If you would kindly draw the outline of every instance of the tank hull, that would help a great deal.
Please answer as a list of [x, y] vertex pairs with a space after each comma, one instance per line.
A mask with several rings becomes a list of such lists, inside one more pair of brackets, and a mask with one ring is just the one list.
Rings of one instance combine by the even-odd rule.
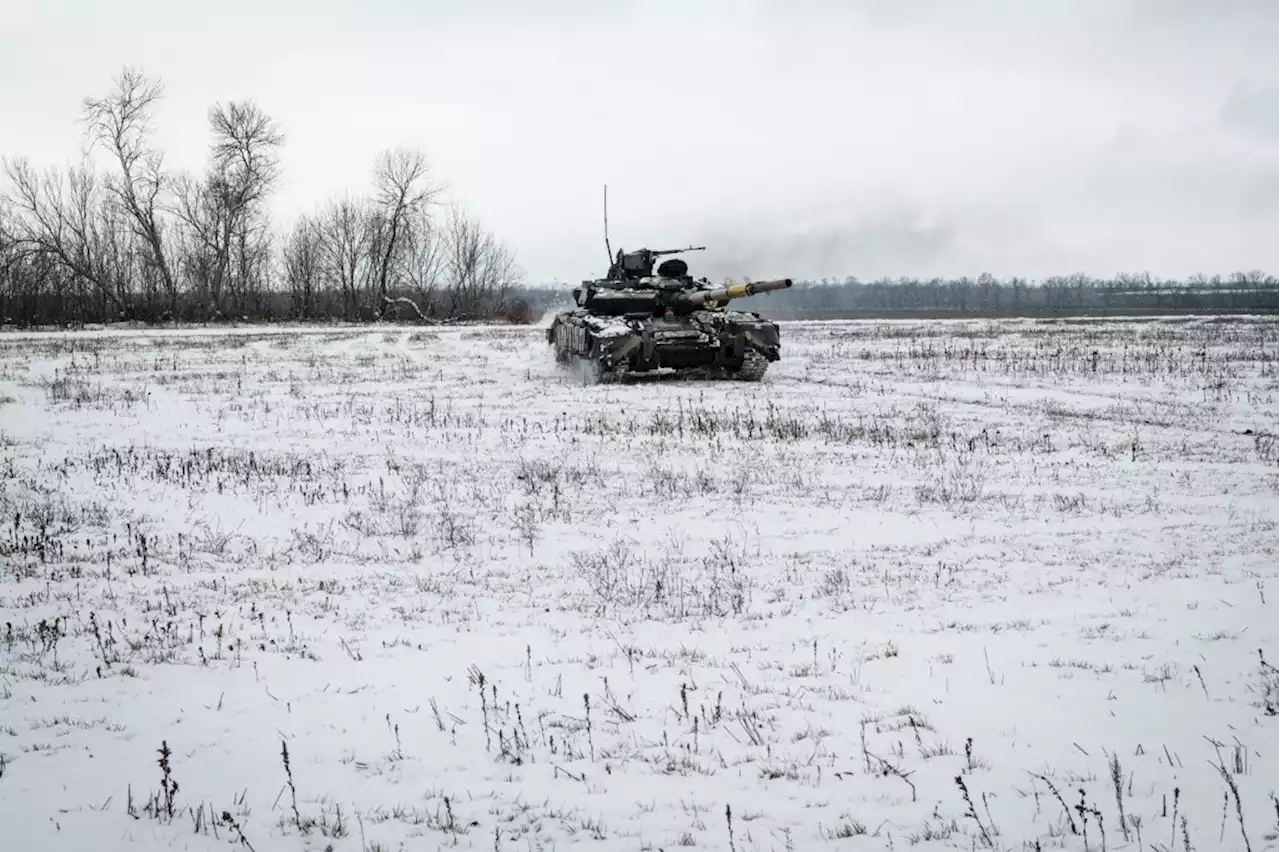
[[588, 381], [602, 382], [661, 377], [761, 381], [770, 363], [779, 360], [780, 334], [777, 324], [749, 311], [701, 310], [675, 316], [648, 316], [638, 317], [604, 316], [581, 308], [556, 313], [547, 331], [547, 339], [561, 365], [581, 367]]

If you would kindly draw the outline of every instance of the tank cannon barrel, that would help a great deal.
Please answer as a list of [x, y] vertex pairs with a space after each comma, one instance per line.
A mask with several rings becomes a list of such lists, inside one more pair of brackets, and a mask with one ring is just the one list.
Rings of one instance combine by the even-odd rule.
[[765, 293], [790, 288], [794, 282], [788, 278], [759, 282], [740, 283], [681, 295], [690, 303], [700, 305], [748, 297], [760, 293]]

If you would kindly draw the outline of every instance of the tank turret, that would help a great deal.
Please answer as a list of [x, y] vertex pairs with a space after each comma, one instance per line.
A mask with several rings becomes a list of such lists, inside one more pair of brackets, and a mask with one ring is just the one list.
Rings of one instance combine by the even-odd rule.
[[[620, 281], [632, 281], [654, 276], [654, 264], [658, 257], [678, 254], [688, 251], [704, 251], [706, 246], [690, 246], [682, 249], [668, 249], [654, 250], [643, 248], [632, 252], [618, 251], [605, 280]], [[683, 260], [665, 261], [659, 268], [657, 274], [669, 277], [681, 277], [687, 273], [687, 266]]]

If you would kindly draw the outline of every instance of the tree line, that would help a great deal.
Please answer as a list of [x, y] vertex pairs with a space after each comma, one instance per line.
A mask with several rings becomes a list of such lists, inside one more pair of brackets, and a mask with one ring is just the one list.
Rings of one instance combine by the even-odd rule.
[[[285, 134], [277, 122], [251, 99], [217, 102], [208, 111], [209, 148], [204, 172], [196, 174], [168, 170], [155, 142], [154, 113], [165, 92], [161, 80], [126, 67], [103, 97], [85, 97], [79, 119], [87, 151], [78, 164], [37, 169], [26, 156], [4, 157], [0, 196], [0, 323], [32, 325], [122, 321], [197, 322], [231, 319], [368, 321], [407, 314], [419, 319], [526, 319], [525, 306], [511, 295], [521, 279], [514, 253], [458, 203], [446, 201], [421, 149], [389, 147], [376, 157], [368, 191], [344, 194], [278, 228], [267, 206], [280, 181]], [[92, 154], [105, 155], [106, 166], [95, 165]]]
[[[918, 279], [898, 278], [863, 282], [854, 277], [799, 280], [789, 289], [750, 297], [729, 303], [734, 308], [756, 311], [774, 318], [831, 318], [865, 316], [989, 316], [1104, 315], [1156, 313], [1276, 313], [1280, 305], [1280, 284], [1275, 276], [1254, 269], [1221, 276], [1196, 275], [1186, 280], [1160, 279], [1145, 273], [1100, 278], [1078, 273], [1035, 281], [1019, 278], [999, 279], [989, 274], [971, 277]], [[521, 296], [535, 311], [559, 310], [571, 303], [570, 287], [539, 287], [522, 288]]]

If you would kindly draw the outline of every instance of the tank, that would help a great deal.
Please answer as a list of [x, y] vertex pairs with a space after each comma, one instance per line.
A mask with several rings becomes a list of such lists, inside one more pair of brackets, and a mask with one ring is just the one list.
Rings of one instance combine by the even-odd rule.
[[684, 260], [670, 257], [654, 268], [655, 261], [662, 256], [706, 249], [702, 245], [680, 249], [618, 251], [605, 278], [584, 281], [572, 291], [576, 307], [556, 314], [547, 330], [547, 338], [560, 365], [581, 367], [588, 381], [603, 382], [663, 376], [760, 382], [771, 363], [780, 359], [779, 325], [753, 312], [726, 309], [731, 300], [792, 287], [791, 279], [714, 286], [706, 279], [693, 279]]

